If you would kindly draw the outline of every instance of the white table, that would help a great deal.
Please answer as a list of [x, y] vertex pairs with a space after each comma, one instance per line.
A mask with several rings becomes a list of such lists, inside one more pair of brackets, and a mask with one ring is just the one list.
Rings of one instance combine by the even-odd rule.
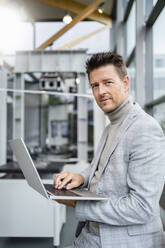
[[[60, 243], [60, 233], [62, 226], [66, 221], [66, 207], [54, 201], [48, 200], [43, 197], [32, 189], [26, 182], [24, 179], [0, 179], [0, 237], [53, 237], [53, 244], [57, 247]], [[52, 180], [44, 180], [43, 183], [52, 183]]]

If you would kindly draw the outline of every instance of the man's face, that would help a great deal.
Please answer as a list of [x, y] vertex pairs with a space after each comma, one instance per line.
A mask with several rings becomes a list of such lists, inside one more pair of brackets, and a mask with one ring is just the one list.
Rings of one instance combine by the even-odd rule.
[[110, 64], [104, 66], [102, 66], [90, 72], [89, 78], [93, 93], [94, 96], [99, 107], [106, 113], [111, 112], [117, 108], [120, 104], [124, 102], [124, 101], [128, 96], [129, 80], [128, 76], [126, 76], [121, 80], [114, 66]]

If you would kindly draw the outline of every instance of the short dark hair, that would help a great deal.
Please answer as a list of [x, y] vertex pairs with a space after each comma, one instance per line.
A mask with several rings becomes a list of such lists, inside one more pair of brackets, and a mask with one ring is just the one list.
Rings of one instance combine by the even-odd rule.
[[89, 78], [90, 72], [91, 72], [95, 69], [100, 68], [98, 67], [104, 66], [110, 64], [114, 65], [117, 72], [120, 78], [123, 79], [126, 74], [127, 76], [127, 72], [125, 63], [123, 59], [119, 54], [112, 52], [104, 52], [100, 53], [97, 53], [93, 55], [86, 61], [86, 71]]

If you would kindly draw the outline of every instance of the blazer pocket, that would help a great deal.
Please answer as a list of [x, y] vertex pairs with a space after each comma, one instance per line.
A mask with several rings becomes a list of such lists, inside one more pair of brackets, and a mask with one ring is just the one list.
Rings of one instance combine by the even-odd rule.
[[140, 225], [128, 226], [127, 229], [128, 233], [130, 236], [139, 235], [153, 233], [163, 231], [163, 227], [160, 219], [154, 221], [153, 222], [141, 225], [139, 224]]

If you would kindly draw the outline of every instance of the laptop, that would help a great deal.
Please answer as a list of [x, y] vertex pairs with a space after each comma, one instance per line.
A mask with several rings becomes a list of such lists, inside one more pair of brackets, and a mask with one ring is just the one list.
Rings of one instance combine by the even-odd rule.
[[17, 160], [20, 167], [28, 184], [36, 191], [43, 196], [48, 199], [57, 200], [107, 200], [107, 198], [101, 195], [96, 194], [89, 191], [90, 190], [76, 188], [76, 189], [69, 190], [63, 189], [59, 190], [54, 188], [53, 184], [43, 184], [39, 175], [26, 146], [22, 138], [17, 138], [19, 139], [11, 140], [9, 142], [11, 147]]

